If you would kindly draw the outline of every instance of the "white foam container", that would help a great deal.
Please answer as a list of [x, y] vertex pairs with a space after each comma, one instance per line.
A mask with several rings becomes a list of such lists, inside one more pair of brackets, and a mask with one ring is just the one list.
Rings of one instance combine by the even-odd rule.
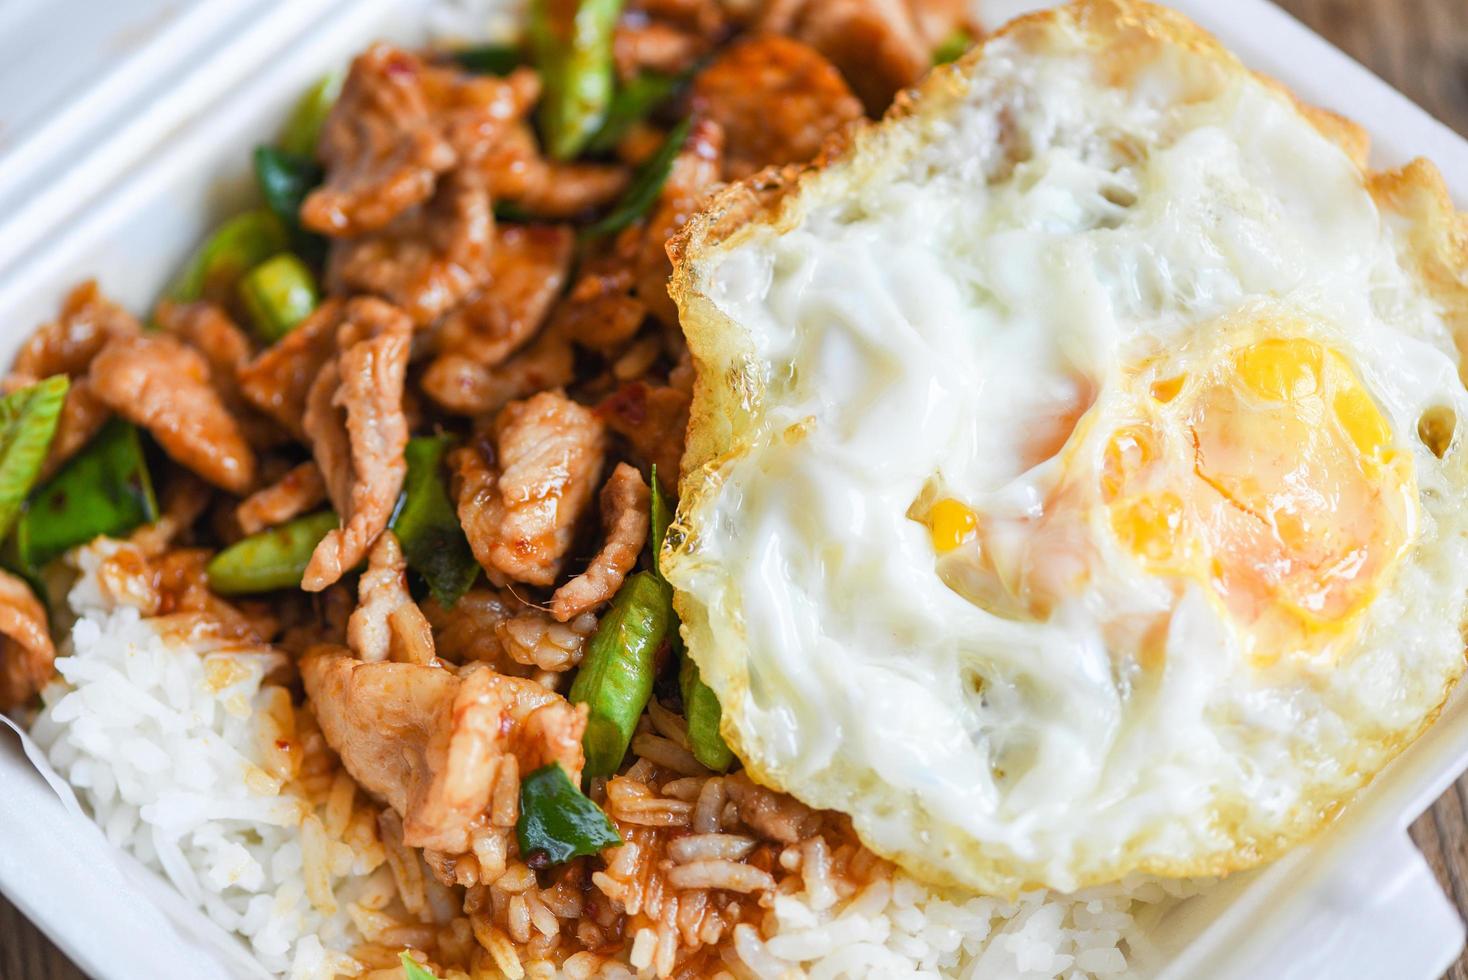
[[[133, 0], [12, 0], [0, 13], [0, 362], [5, 362], [32, 328], [50, 316], [69, 285], [95, 275], [106, 292], [138, 311], [145, 310], [197, 241], [218, 221], [252, 200], [249, 149], [271, 135], [296, 97], [312, 81], [378, 36], [414, 44], [424, 38], [426, 0]], [[1155, 930], [1155, 947], [1135, 952], [1134, 963], [1153, 976], [1169, 978], [1368, 978], [1424, 980], [1439, 977], [1463, 947], [1463, 925], [1407, 836], [1407, 826], [1468, 766], [1468, 702], [1458, 695], [1435, 724], [1321, 838], [1262, 871], [1237, 876], [1179, 908]], [[69, 801], [47, 787], [12, 736], [0, 737], [0, 889], [91, 975], [108, 980], [260, 976], [214, 928], [110, 848]], [[1306, 99], [1356, 118], [1373, 134], [1378, 167], [1428, 155], [1445, 172], [1459, 207], [1468, 207], [1468, 144], [1265, 0], [1172, 0], [1172, 4], [1210, 29], [1252, 66], [1280, 78]], [[982, 0], [983, 19], [991, 24], [1048, 4], [1030, 0]]]

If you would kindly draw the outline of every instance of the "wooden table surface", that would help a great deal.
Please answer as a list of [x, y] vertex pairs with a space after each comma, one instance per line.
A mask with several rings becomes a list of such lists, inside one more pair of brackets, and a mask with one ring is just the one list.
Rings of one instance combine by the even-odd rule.
[[[1276, 0], [1302, 20], [1457, 131], [1468, 136], [1468, 0]], [[1468, 917], [1468, 780], [1467, 776], [1445, 794], [1412, 828], [1412, 837], [1428, 859], [1445, 890]], [[0, 980], [79, 980], [83, 975], [10, 905], [0, 896]], [[1447, 975], [1450, 980], [1468, 980], [1467, 955]]]

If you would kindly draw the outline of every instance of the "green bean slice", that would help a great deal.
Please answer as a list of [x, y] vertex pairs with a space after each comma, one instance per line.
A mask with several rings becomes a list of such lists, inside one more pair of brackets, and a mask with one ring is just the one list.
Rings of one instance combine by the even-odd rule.
[[587, 776], [611, 776], [620, 766], [637, 723], [653, 692], [656, 653], [666, 639], [672, 620], [671, 589], [650, 572], [641, 572], [626, 580], [587, 646], [585, 656], [567, 697], [574, 703], [586, 703], [590, 710], [584, 741]]
[[299, 586], [304, 572], [317, 544], [332, 530], [339, 526], [337, 515], [328, 509], [289, 522], [245, 538], [217, 553], [208, 563], [205, 570], [211, 588], [220, 595], [251, 594]]
[[580, 153], [605, 118], [613, 93], [612, 38], [623, 0], [531, 0], [527, 29], [534, 65], [539, 69], [543, 86], [538, 119], [548, 154], [558, 160], [568, 160]]
[[268, 258], [287, 249], [289, 244], [287, 228], [272, 211], [262, 209], [243, 213], [225, 223], [201, 246], [169, 291], [169, 297], [182, 303], [205, 299], [227, 307], [234, 295], [236, 284], [244, 274]]
[[932, 57], [934, 66], [950, 63], [958, 59], [974, 44], [975, 40], [971, 33], [963, 27], [958, 27], [934, 49]]
[[241, 302], [258, 336], [267, 343], [274, 343], [286, 335], [312, 312], [319, 301], [317, 286], [311, 272], [300, 259], [288, 252], [282, 252], [251, 269], [239, 282], [238, 291]]
[[680, 650], [681, 656], [679, 679], [688, 737], [692, 753], [699, 763], [716, 772], [726, 771], [735, 760], [720, 731], [721, 707], [713, 691], [702, 680], [696, 663], [687, 655], [686, 650]]
[[292, 111], [279, 137], [278, 144], [286, 152], [310, 158], [314, 158], [321, 128], [327, 116], [337, 100], [344, 80], [342, 72], [333, 72], [323, 77], [305, 92]]

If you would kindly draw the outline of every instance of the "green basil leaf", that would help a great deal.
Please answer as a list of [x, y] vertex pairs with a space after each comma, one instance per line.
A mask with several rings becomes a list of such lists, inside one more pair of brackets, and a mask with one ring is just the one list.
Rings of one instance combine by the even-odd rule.
[[120, 417], [112, 417], [86, 446], [66, 463], [58, 473], [33, 493], [16, 524], [9, 548], [9, 560], [20, 570], [32, 573], [71, 548], [88, 542], [100, 535], [119, 536], [157, 518], [159, 513], [138, 430]]
[[399, 539], [407, 564], [424, 579], [434, 597], [444, 606], [452, 607], [474, 582], [480, 570], [448, 493], [442, 467], [443, 459], [456, 440], [449, 436], [410, 438], [405, 451], [407, 470], [402, 491], [389, 524]]
[[611, 212], [580, 233], [583, 240], [615, 234], [644, 216], [656, 202], [671, 171], [674, 162], [688, 136], [691, 126], [691, 118], [685, 118], [672, 130], [659, 150], [640, 166], [631, 183]]
[[454, 63], [470, 73], [487, 75], [506, 76], [525, 63], [524, 51], [516, 45], [498, 44], [486, 44], [455, 50], [450, 53], [450, 57]]
[[644, 120], [674, 97], [689, 80], [689, 75], [667, 75], [649, 72], [639, 74], [616, 90], [601, 126], [584, 147], [588, 153], [610, 153], [635, 125]]
[[973, 35], [963, 27], [958, 27], [933, 50], [932, 60], [934, 65], [940, 65], [953, 62], [963, 55], [975, 42]]
[[269, 209], [287, 228], [292, 245], [307, 261], [319, 266], [326, 255], [327, 241], [323, 236], [305, 230], [300, 223], [299, 212], [305, 197], [321, 183], [323, 176], [322, 168], [312, 157], [262, 145], [254, 151], [253, 162], [257, 185]]
[[405, 949], [400, 955], [400, 959], [404, 972], [406, 980], [439, 980], [434, 974], [416, 961]]
[[517, 838], [522, 858], [528, 859], [536, 852], [544, 853], [552, 865], [564, 863], [574, 857], [595, 855], [605, 848], [621, 844], [622, 840], [616, 828], [603, 811], [576, 787], [558, 763], [552, 763], [531, 773], [521, 780], [520, 814], [516, 826]]
[[26, 498], [33, 487], [51, 444], [69, 385], [66, 375], [56, 375], [5, 396], [0, 402], [0, 539], [8, 534], [20, 514]]

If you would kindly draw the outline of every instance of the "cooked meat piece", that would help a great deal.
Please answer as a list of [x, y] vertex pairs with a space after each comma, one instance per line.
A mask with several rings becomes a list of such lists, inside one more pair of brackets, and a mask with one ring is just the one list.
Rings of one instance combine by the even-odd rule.
[[816, 156], [827, 136], [862, 115], [862, 107], [836, 69], [816, 50], [798, 41], [775, 35], [763, 35], [736, 42], [727, 48], [695, 78], [692, 95], [695, 111], [721, 125], [726, 139], [725, 177], [738, 180], [768, 166], [805, 162]]
[[341, 527], [330, 532], [318, 545], [303, 576], [302, 589], [319, 592], [361, 562], [391, 516], [406, 470], [404, 455], [409, 429], [403, 410], [403, 393], [413, 325], [403, 313], [377, 299], [361, 298], [348, 301], [337, 339], [342, 352], [319, 373], [308, 394], [303, 424], [331, 500], [341, 520]]
[[333, 243], [327, 278], [335, 292], [361, 291], [381, 295], [408, 313], [419, 326], [425, 326], [456, 307], [488, 282], [494, 225], [489, 198], [480, 177], [462, 169], [443, 181], [431, 202], [404, 212], [381, 231]]
[[135, 335], [140, 329], [137, 320], [115, 303], [102, 296], [95, 281], [89, 280], [70, 290], [57, 319], [38, 328], [20, 348], [3, 387], [7, 393], [57, 374], [66, 374], [72, 381], [59, 417], [56, 431], [41, 472], [42, 478], [50, 475], [97, 433], [111, 413], [96, 396], [85, 378], [92, 360], [111, 338]]
[[[841, 70], [873, 116], [883, 113], [899, 90], [911, 86], [931, 67], [933, 47], [942, 41], [947, 31], [933, 39], [926, 38], [914, 16], [913, 3], [902, 0], [822, 0], [804, 3], [793, 34], [822, 53]], [[960, 7], [949, 24], [949, 32], [962, 20], [964, 11]], [[935, 24], [940, 18], [930, 15], [924, 18], [925, 24]]]
[[493, 412], [512, 400], [526, 397], [544, 389], [564, 386], [572, 381], [574, 370], [573, 352], [569, 343], [555, 328], [547, 328], [527, 347], [496, 368], [487, 368], [472, 359], [456, 354], [441, 355], [425, 370], [420, 387], [445, 410], [456, 414], [475, 416]]
[[494, 200], [509, 202], [537, 217], [555, 220], [573, 218], [610, 203], [626, 188], [629, 177], [626, 168], [614, 165], [548, 160], [541, 155], [532, 130], [527, 124], [521, 123], [510, 128], [486, 155], [480, 166]]
[[495, 632], [506, 655], [518, 664], [556, 673], [570, 670], [580, 663], [585, 643], [597, 626], [597, 618], [589, 613], [578, 614], [568, 622], [558, 622], [539, 609], [527, 609], [498, 623]]
[[0, 708], [7, 710], [23, 705], [38, 693], [54, 674], [55, 650], [49, 634], [46, 611], [23, 580], [6, 572], [0, 572], [0, 702]]
[[508, 591], [481, 587], [469, 590], [450, 610], [430, 599], [421, 607], [433, 628], [437, 648], [441, 657], [460, 664], [480, 662], [507, 676], [529, 677], [536, 671], [564, 672], [579, 664], [586, 639], [596, 630], [596, 616], [584, 613], [567, 623], [556, 622], [544, 610], [525, 604]]
[[639, 18], [624, 18], [616, 28], [613, 44], [613, 58], [618, 76], [624, 79], [630, 79], [643, 72], [652, 72], [669, 75], [678, 75], [689, 70], [711, 48], [711, 39], [667, 23], [656, 21], [647, 22]]
[[497, 229], [494, 248], [489, 263], [489, 283], [477, 297], [444, 320], [434, 343], [439, 354], [461, 355], [486, 368], [498, 365], [526, 343], [539, 330], [563, 286], [572, 258], [575, 234], [566, 226], [503, 226]]
[[689, 392], [670, 386], [652, 386], [639, 381], [626, 384], [598, 405], [597, 411], [611, 430], [627, 438], [634, 456], [641, 462], [658, 467], [660, 478], [670, 486], [676, 486], [683, 454], [691, 400]]
[[92, 361], [87, 381], [94, 394], [116, 413], [149, 430], [161, 446], [175, 460], [215, 485], [237, 494], [246, 492], [255, 480], [255, 457], [233, 416], [226, 409], [212, 383], [208, 363], [196, 350], [165, 334], [137, 335], [112, 339]]
[[795, 844], [816, 832], [820, 821], [820, 815], [797, 800], [754, 783], [745, 772], [741, 771], [724, 779], [724, 789], [738, 809], [740, 819], [752, 830], [764, 838], [786, 844]]
[[147, 562], [159, 602], [148, 615], [169, 619], [173, 628], [218, 639], [237, 640], [252, 643], [265, 643], [277, 631], [278, 623], [267, 608], [248, 611], [218, 596], [209, 587], [205, 567], [214, 554], [210, 549], [190, 548], [166, 551]]
[[256, 407], [304, 442], [306, 437], [302, 425], [307, 395], [314, 380], [336, 351], [335, 336], [345, 314], [346, 303], [339, 299], [328, 299], [294, 329], [239, 370], [237, 375], [241, 392]]
[[350, 237], [381, 229], [403, 212], [433, 196], [438, 177], [460, 163], [478, 160], [509, 124], [524, 115], [539, 94], [535, 73], [521, 70], [504, 79], [470, 76], [452, 69], [427, 65], [413, 54], [379, 43], [357, 57], [322, 130], [317, 152], [327, 169], [326, 183], [308, 196], [300, 212], [305, 226], [328, 235]]
[[602, 547], [583, 572], [556, 590], [551, 601], [551, 611], [555, 619], [564, 623], [609, 601], [620, 587], [627, 574], [634, 566], [648, 540], [650, 489], [636, 469], [625, 463], [619, 463], [602, 489], [600, 497], [601, 519], [605, 537]]
[[503, 765], [525, 773], [557, 761], [576, 782], [584, 763], [581, 742], [588, 712], [532, 681], [502, 676], [486, 668], [471, 668], [459, 674], [443, 667], [357, 661], [338, 648], [320, 647], [307, 654], [300, 666], [306, 690], [326, 740], [359, 785], [387, 801], [403, 818], [403, 842], [456, 855], [469, 850], [472, 830], [486, 821], [491, 792]]
[[701, 119], [692, 129], [669, 174], [656, 207], [646, 225], [636, 267], [636, 295], [649, 311], [666, 325], [676, 329], [679, 323], [677, 307], [667, 293], [667, 285], [673, 270], [666, 251], [666, 243], [689, 220], [708, 193], [718, 185], [722, 168], [723, 134], [717, 123]]
[[361, 660], [371, 662], [387, 660], [428, 665], [436, 663], [433, 638], [429, 623], [409, 593], [406, 576], [407, 565], [395, 534], [390, 530], [384, 530], [373, 545], [366, 570], [359, 580], [359, 603], [347, 624], [348, 644]]
[[253, 345], [247, 336], [219, 306], [208, 302], [180, 304], [164, 300], [155, 308], [154, 319], [167, 332], [199, 351], [209, 364], [211, 381], [225, 406], [235, 418], [249, 443], [257, 450], [280, 444], [286, 438], [279, 426], [259, 412], [246, 398], [239, 385], [239, 375], [255, 354]]
[[276, 482], [254, 493], [239, 504], [235, 514], [240, 530], [249, 535], [283, 523], [312, 510], [327, 499], [326, 488], [320, 469], [312, 460], [295, 466]]
[[[608, 354], [628, 341], [637, 333], [649, 311], [643, 302], [631, 294], [637, 278], [632, 262], [620, 255], [613, 254], [593, 260], [564, 300], [555, 308], [554, 328], [581, 345]], [[636, 228], [628, 238], [640, 246]]]
[[492, 470], [476, 446], [456, 450], [451, 461], [459, 516], [476, 557], [493, 580], [506, 579], [542, 586], [553, 585], [574, 535], [576, 522], [589, 501], [602, 466], [605, 440], [602, 423], [592, 411], [555, 392], [542, 392], [525, 401], [513, 402], [502, 409], [495, 423], [497, 470]]
[[457, 664], [483, 663], [506, 675], [528, 677], [531, 673], [508, 656], [503, 647], [497, 629], [500, 623], [513, 616], [524, 606], [510, 594], [484, 587], [474, 587], [467, 592], [449, 609], [430, 597], [421, 608], [432, 627], [437, 651], [440, 657]]

